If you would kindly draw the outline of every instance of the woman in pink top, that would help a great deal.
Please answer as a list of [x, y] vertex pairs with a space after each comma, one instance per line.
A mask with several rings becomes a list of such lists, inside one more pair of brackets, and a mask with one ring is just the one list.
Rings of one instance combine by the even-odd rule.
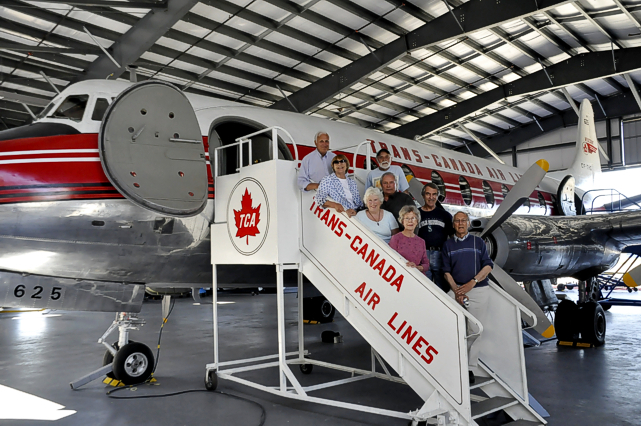
[[420, 215], [416, 207], [409, 205], [403, 207], [399, 213], [399, 220], [404, 227], [403, 231], [392, 236], [389, 245], [407, 260], [407, 266], [416, 268], [423, 273], [429, 269], [429, 262], [426, 251], [425, 241], [414, 234]]

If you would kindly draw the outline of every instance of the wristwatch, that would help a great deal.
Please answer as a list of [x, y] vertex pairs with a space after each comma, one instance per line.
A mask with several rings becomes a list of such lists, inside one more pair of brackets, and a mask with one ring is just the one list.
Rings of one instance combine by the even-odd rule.
[[476, 284], [478, 284], [479, 281], [474, 277], [473, 280], [475, 283]]

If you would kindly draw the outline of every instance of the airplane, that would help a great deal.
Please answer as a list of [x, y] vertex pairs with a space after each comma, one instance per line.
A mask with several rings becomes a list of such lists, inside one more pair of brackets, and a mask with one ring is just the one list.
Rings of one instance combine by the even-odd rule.
[[[427, 182], [438, 184], [442, 206], [452, 212], [464, 210], [474, 218], [471, 229], [484, 237], [495, 263], [494, 278], [523, 303], [525, 294], [514, 281], [573, 276], [583, 281], [580, 305], [564, 304], [557, 319], [557, 335], [570, 338], [580, 333], [601, 344], [605, 338], [605, 319], [591, 279], [614, 264], [625, 247], [641, 244], [641, 212], [621, 213], [599, 216], [576, 216], [578, 199], [601, 172], [592, 108], [586, 99], [581, 105], [576, 158], [571, 168], [548, 177], [542, 161], [527, 171], [435, 146], [316, 117], [268, 109], [182, 92], [170, 83], [151, 80], [138, 83], [110, 80], [92, 80], [75, 83], [56, 96], [30, 125], [0, 131], [0, 306], [117, 312], [116, 320], [100, 340], [114, 358], [114, 364], [122, 363], [134, 349], [153, 359], [150, 349], [139, 343], [128, 345], [128, 331], [141, 325], [136, 313], [140, 311], [145, 287], [206, 287], [212, 283], [209, 228], [213, 220], [214, 176], [235, 173], [239, 165], [271, 160], [271, 134], [255, 135], [252, 152], [227, 150], [216, 165], [209, 164], [216, 148], [233, 144], [255, 132], [277, 125], [287, 130], [292, 140], [277, 140], [280, 159], [299, 160], [314, 149], [314, 135], [321, 130], [330, 134], [332, 150], [353, 159], [351, 172], [362, 181], [377, 150], [387, 147], [395, 163], [404, 169], [415, 192]], [[217, 274], [219, 287], [273, 286], [271, 267], [257, 273], [255, 269], [218, 266]], [[536, 305], [542, 334], [554, 333], [554, 328]], [[105, 343], [106, 335], [116, 327], [121, 331], [117, 348]], [[133, 384], [148, 379], [149, 369], [126, 379]], [[315, 300], [321, 311], [327, 307]]]

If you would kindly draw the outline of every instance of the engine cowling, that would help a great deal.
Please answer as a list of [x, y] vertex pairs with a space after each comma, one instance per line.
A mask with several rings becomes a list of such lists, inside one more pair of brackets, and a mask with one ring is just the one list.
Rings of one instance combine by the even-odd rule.
[[[621, 244], [606, 233], [595, 232], [595, 220], [572, 218], [517, 216], [512, 216], [485, 238], [489, 253], [494, 262], [518, 281], [547, 279], [562, 277], [574, 277], [578, 279], [586, 279], [607, 270], [616, 263], [621, 252]], [[486, 221], [482, 219], [472, 220], [473, 233], [482, 230]]]

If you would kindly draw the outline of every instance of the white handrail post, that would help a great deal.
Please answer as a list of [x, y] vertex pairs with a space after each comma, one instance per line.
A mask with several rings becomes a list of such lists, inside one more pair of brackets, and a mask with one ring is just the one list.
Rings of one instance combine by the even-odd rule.
[[214, 184], [215, 186], [215, 181], [218, 176], [218, 156], [219, 152], [218, 149], [214, 149], [214, 163], [215, 169], [213, 173], [212, 173], [214, 177]]
[[238, 169], [239, 171], [242, 169], [243, 165], [242, 158], [243, 160], [243, 143], [242, 139], [238, 145], [239, 149]]
[[278, 330], [278, 343], [279, 351], [278, 355], [279, 361], [279, 383], [281, 392], [287, 392], [287, 378], [284, 369], [286, 365], [285, 321], [284, 306], [284, 289], [283, 266], [281, 263], [276, 265], [277, 279], [277, 308]]
[[213, 332], [214, 348], [214, 366], [216, 370], [218, 370], [219, 356], [218, 322], [217, 303], [217, 265], [213, 264], [212, 267], [212, 281], [213, 285], [212, 290], [213, 314], [213, 326], [214, 334]]
[[277, 127], [273, 127], [272, 130], [272, 142], [273, 148], [272, 146], [273, 151], [273, 155], [272, 156], [274, 160], [278, 160], [278, 134]]

